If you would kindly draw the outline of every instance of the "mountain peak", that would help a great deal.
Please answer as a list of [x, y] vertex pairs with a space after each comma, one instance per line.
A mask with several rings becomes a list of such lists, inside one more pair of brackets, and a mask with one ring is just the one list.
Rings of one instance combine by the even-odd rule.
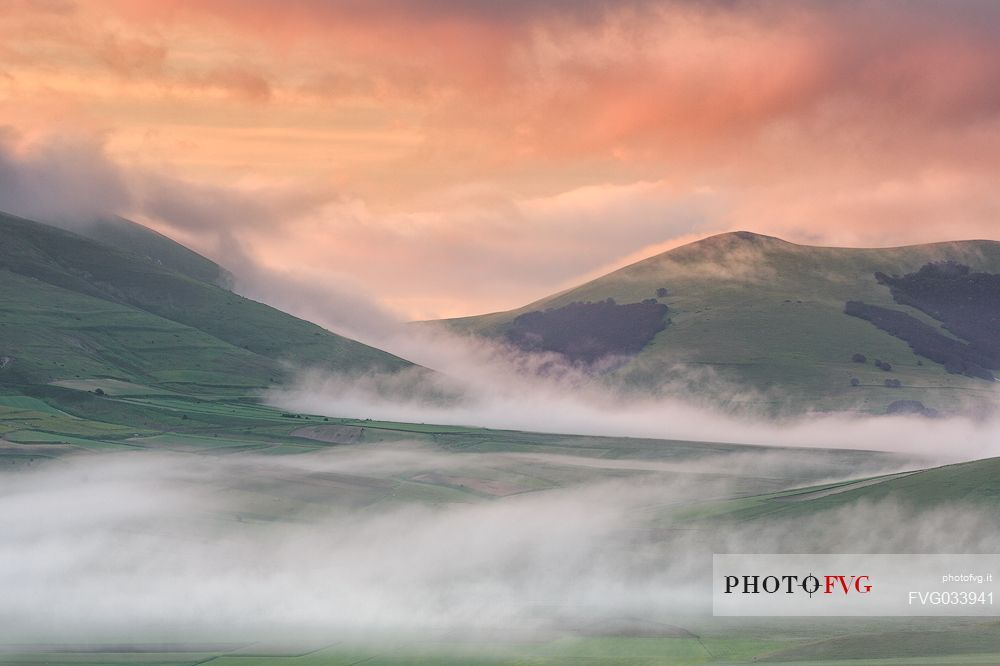
[[738, 230], [717, 234], [677, 247], [645, 260], [655, 262], [664, 260], [683, 261], [705, 261], [715, 263], [727, 261], [727, 257], [738, 255], [756, 254], [767, 251], [793, 248], [794, 244], [779, 238], [743, 230]]
[[693, 245], [703, 244], [714, 245], [737, 245], [750, 243], [755, 244], [775, 243], [788, 244], [788, 242], [776, 237], [743, 230], [738, 230], [712, 235], [690, 244]]

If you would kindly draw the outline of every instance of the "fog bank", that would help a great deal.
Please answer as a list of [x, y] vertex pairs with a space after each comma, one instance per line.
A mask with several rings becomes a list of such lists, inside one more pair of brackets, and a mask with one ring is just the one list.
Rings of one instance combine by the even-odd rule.
[[956, 415], [934, 419], [916, 415], [875, 416], [859, 411], [836, 413], [803, 411], [801, 406], [781, 407], [795, 396], [775, 390], [765, 393], [732, 382], [709, 369], [678, 365], [660, 372], [660, 386], [633, 386], [605, 371], [630, 362], [626, 359], [606, 359], [604, 368], [584, 367], [567, 363], [557, 354], [525, 353], [499, 342], [452, 333], [438, 327], [418, 326], [388, 332], [377, 339], [379, 345], [436, 371], [431, 375], [417, 370], [393, 374], [337, 375], [304, 368], [293, 387], [269, 390], [264, 396], [269, 403], [294, 411], [340, 417], [471, 426], [541, 432], [725, 442], [767, 446], [882, 450], [931, 457], [940, 461], [968, 460], [1000, 455], [1000, 419]]
[[[724, 458], [663, 470], [651, 464], [646, 475], [617, 478], [595, 474], [559, 488], [488, 500], [441, 503], [390, 500], [395, 490], [376, 502], [359, 502], [357, 492], [429, 470], [487, 470], [526, 464], [517, 454], [455, 454], [402, 443], [390, 447], [362, 445], [306, 456], [272, 457], [238, 454], [223, 456], [142, 453], [82, 455], [2, 478], [0, 492], [0, 622], [5, 639], [24, 642], [85, 637], [89, 640], [284, 638], [310, 634], [355, 635], [370, 631], [559, 632], [581, 627], [606, 627], [630, 617], [657, 623], [685, 614], [710, 615], [708, 583], [712, 552], [785, 552], [842, 550], [848, 543], [854, 551], [973, 552], [1000, 546], [990, 515], [969, 507], [943, 507], [915, 514], [911, 508], [890, 504], [850, 506], [824, 516], [719, 529], [653, 529], [665, 509], [728, 496], [737, 490], [732, 461]], [[783, 474], [779, 456], [765, 461], [770, 475]]]

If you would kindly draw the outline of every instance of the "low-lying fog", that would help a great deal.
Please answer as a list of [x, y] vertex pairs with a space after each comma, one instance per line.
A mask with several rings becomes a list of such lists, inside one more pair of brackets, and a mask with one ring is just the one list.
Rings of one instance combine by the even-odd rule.
[[[798, 458], [786, 467], [780, 452], [752, 451], [675, 463], [447, 452], [416, 443], [403, 443], [336, 447], [319, 454], [282, 456], [167, 454], [144, 452], [76, 456], [50, 462], [37, 469], [3, 475], [0, 491], [0, 621], [4, 640], [19, 642], [86, 640], [203, 640], [288, 638], [310, 634], [351, 635], [372, 631], [486, 632], [497, 637], [520, 632], [597, 631], [627, 622], [670, 622], [681, 615], [710, 615], [710, 572], [712, 552], [843, 552], [950, 552], [995, 551], [1000, 544], [993, 515], [955, 505], [921, 512], [891, 503], [854, 505], [811, 518], [709, 527], [675, 520], [684, 505], [822, 479], [827, 458]], [[434, 474], [463, 478], [510, 474], [559, 481], [539, 490], [442, 501], [422, 498], [418, 490], [433, 485]], [[858, 475], [885, 470], [885, 458], [857, 467]]]
[[[484, 633], [500, 637], [527, 632], [616, 632], [629, 623], [676, 623], [679, 616], [709, 616], [711, 554], [750, 552], [995, 552], [1000, 543], [993, 514], [972, 506], [948, 505], [921, 509], [893, 502], [857, 503], [793, 518], [707, 524], [694, 516], [711, 514], [712, 502], [848, 477], [853, 478], [996, 454], [1000, 438], [996, 420], [813, 414], [767, 419], [746, 406], [761, 400], [706, 373], [675, 372], [664, 391], [642, 394], [543, 356], [524, 355], [451, 336], [426, 346], [416, 332], [396, 350], [438, 372], [413, 371], [391, 376], [337, 377], [304, 370], [297, 388], [265, 395], [272, 404], [314, 414], [566, 433], [776, 445], [787, 449], [746, 448], [729, 454], [668, 455], [616, 460], [580, 455], [454, 452], [413, 442], [336, 446], [317, 454], [287, 456], [138, 453], [76, 455], [3, 477], [0, 492], [0, 632], [7, 641], [126, 640], [277, 639], [314, 634], [356, 635], [370, 631]], [[822, 447], [853, 449], [849, 454], [828, 455]]]
[[[940, 461], [970, 460], [1000, 455], [1000, 417], [953, 415], [938, 419], [919, 416], [874, 416], [864, 413], [861, 405], [846, 404], [839, 414], [802, 409], [801, 397], [788, 390], [763, 393], [718, 376], [711, 370], [679, 366], [658, 370], [661, 382], [653, 387], [622, 381], [621, 376], [561, 362], [559, 355], [522, 353], [503, 344], [451, 333], [437, 327], [421, 326], [399, 330], [391, 328], [376, 340], [380, 345], [435, 371], [431, 374], [418, 369], [391, 374], [335, 375], [308, 368], [301, 370], [296, 386], [267, 392], [264, 399], [285, 409], [322, 415], [422, 423], [463, 425], [542, 432], [726, 442], [771, 446], [870, 449], [929, 456]], [[1000, 394], [984, 383], [983, 395], [992, 395], [1000, 405]], [[623, 359], [609, 359], [606, 364], [626, 363]]]

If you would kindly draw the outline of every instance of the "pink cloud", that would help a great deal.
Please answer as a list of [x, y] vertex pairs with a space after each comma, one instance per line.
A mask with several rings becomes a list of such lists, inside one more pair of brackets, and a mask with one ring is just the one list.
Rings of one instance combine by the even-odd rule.
[[[221, 259], [236, 246], [256, 268], [293, 273], [296, 280], [354, 284], [410, 317], [457, 314], [520, 304], [621, 262], [706, 232], [745, 228], [809, 243], [888, 244], [996, 235], [1000, 198], [993, 181], [1000, 164], [1000, 5], [993, 3], [559, 2], [264, 0], [91, 1], [65, 12], [21, 12], [0, 22], [17, 39], [0, 47], [1, 86], [18, 102], [0, 114], [0, 122], [24, 126], [72, 125], [109, 138], [92, 151], [94, 162], [130, 182], [120, 205]], [[52, 161], [34, 149], [13, 153], [37, 173]]]

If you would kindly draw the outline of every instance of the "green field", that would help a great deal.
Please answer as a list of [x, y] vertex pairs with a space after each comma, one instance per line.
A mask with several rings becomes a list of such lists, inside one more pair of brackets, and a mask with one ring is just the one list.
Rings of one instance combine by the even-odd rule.
[[[895, 472], [900, 461], [887, 454], [859, 451], [792, 451], [732, 444], [546, 434], [336, 418], [282, 412], [247, 398], [210, 398], [158, 392], [152, 386], [80, 383], [73, 386], [36, 387], [32, 396], [9, 394], [0, 398], [5, 434], [0, 450], [0, 470], [72, 468], [84, 461], [141, 460], [148, 456], [183, 456], [199, 469], [215, 459], [243, 471], [236, 478], [212, 476], [209, 498], [226, 498], [224, 508], [206, 506], [194, 522], [208, 529], [248, 531], [320, 521], [332, 510], [375, 516], [409, 507], [516, 506], [517, 502], [605, 486], [632, 488], [642, 500], [629, 514], [628, 534], [682, 534], [709, 552], [721, 525], [766, 526], [773, 520], [808, 520], [827, 511], [890, 499], [922, 510], [960, 501], [995, 508], [1000, 489], [997, 459], [917, 471]], [[917, 620], [749, 621], [715, 620], [702, 614], [644, 617], [614, 615], [567, 621], [525, 633], [518, 629], [458, 640], [444, 632], [317, 636], [315, 627], [285, 640], [233, 630], [217, 636], [148, 627], [120, 635], [85, 636], [49, 630], [30, 635], [0, 630], [0, 663], [47, 664], [550, 664], [988, 664], [1000, 661], [1000, 624], [978, 620]], [[754, 465], [734, 466], [731, 461], [778, 453], [797, 459], [795, 466], [762, 474]], [[398, 467], [370, 466], [366, 457], [388, 451], [405, 457]], [[158, 539], [178, 539], [165, 526], [142, 529]], [[321, 471], [308, 468], [312, 459], [333, 461]], [[855, 480], [858, 470], [885, 470]], [[99, 385], [109, 389], [103, 397], [92, 393]]]
[[[820, 666], [978, 665], [993, 666], [1000, 652], [996, 626], [958, 626], [949, 630], [928, 632], [909, 630], [876, 633], [867, 636], [873, 652], [859, 655], [857, 649], [843, 646], [851, 640], [847, 637], [813, 641], [803, 637], [808, 631], [788, 630], [788, 636], [775, 640], [749, 634], [731, 638], [700, 636], [669, 638], [566, 638], [540, 644], [480, 644], [473, 647], [461, 642], [429, 641], [385, 645], [378, 648], [348, 642], [303, 650], [268, 644], [226, 645], [223, 649], [210, 645], [191, 645], [183, 652], [152, 652], [141, 654], [101, 651], [66, 653], [42, 652], [10, 653], [10, 663], [41, 664], [97, 663], [102, 664], [150, 664], [234, 666], [295, 665], [351, 666], [359, 663], [380, 666], [488, 666], [535, 666], [587, 664], [638, 666], [693, 666], [714, 664], [749, 665], [754, 663]], [[911, 656], [886, 656], [905, 653]]]

